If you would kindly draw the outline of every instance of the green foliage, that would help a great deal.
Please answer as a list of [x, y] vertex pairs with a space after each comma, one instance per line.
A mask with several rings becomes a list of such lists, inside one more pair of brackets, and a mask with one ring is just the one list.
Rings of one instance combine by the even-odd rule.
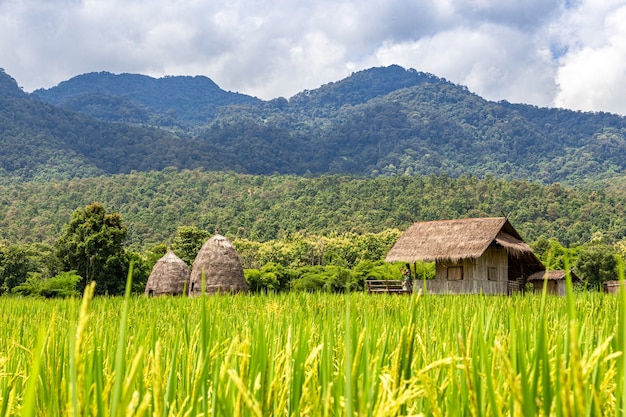
[[543, 263], [547, 270], [561, 270], [565, 269], [565, 259], [567, 256], [570, 264], [573, 260], [570, 254], [571, 251], [563, 246], [555, 239], [547, 239], [542, 237], [533, 244], [533, 250], [542, 263]]
[[43, 244], [25, 244], [4, 246], [0, 244], [0, 293], [10, 292], [13, 288], [25, 282], [30, 274], [36, 273], [44, 278], [48, 278], [57, 273], [60, 269], [60, 265], [51, 246]]
[[124, 263], [122, 264], [124, 276], [128, 276], [128, 270], [132, 264], [132, 292], [136, 294], [143, 294], [145, 290], [146, 285], [154, 264], [151, 264], [147, 257], [137, 252], [130, 251], [126, 250], [125, 253]]
[[[276, 263], [268, 263], [260, 269], [245, 269], [244, 274], [250, 290], [254, 292], [275, 292], [289, 290], [297, 291], [314, 292], [320, 291], [333, 293], [349, 291], [360, 291], [364, 289], [364, 280], [369, 279], [387, 280], [392, 279], [401, 280], [401, 268], [405, 265], [400, 263], [394, 264], [387, 263], [382, 260], [373, 261], [363, 260], [351, 268], [335, 265], [317, 265], [294, 268], [288, 268]], [[418, 263], [418, 279], [434, 279], [434, 263]]]
[[11, 290], [12, 293], [25, 296], [39, 296], [41, 291], [43, 280], [40, 273], [36, 272], [28, 272], [26, 280], [17, 285], [13, 286]]
[[96, 202], [83, 208], [76, 209], [72, 215], [70, 222], [66, 225], [64, 234], [57, 243], [58, 253], [66, 270], [74, 270], [83, 278], [78, 287], [79, 291], [83, 291], [87, 284], [93, 281], [97, 282], [96, 293], [101, 294], [119, 294], [123, 292], [125, 282], [126, 260], [123, 244], [127, 234], [127, 230], [119, 213], [107, 213], [103, 205]]
[[304, 274], [300, 277], [294, 280], [290, 284], [290, 290], [298, 292], [319, 292], [323, 290], [325, 282], [323, 277], [321, 277], [319, 273], [309, 272]]
[[18, 295], [49, 298], [57, 298], [74, 297], [80, 295], [76, 288], [77, 284], [83, 279], [78, 275], [76, 275], [76, 271], [68, 271], [62, 272], [55, 276], [47, 279], [42, 278], [41, 274], [37, 273], [30, 273], [25, 282], [13, 288], [12, 292]]
[[330, 265], [328, 266], [313, 266], [301, 268], [299, 272], [299, 277], [292, 280], [290, 284], [291, 290], [298, 291], [315, 292], [319, 291], [328, 292], [342, 292], [354, 290], [358, 289], [358, 284], [354, 278], [350, 270], [340, 266]]
[[400, 270], [397, 265], [387, 263], [381, 260], [377, 261], [363, 260], [357, 264], [352, 273], [358, 289], [364, 289], [364, 281], [368, 279], [377, 280], [387, 280], [392, 279], [397, 280], [401, 279], [401, 275]]
[[435, 262], [418, 262], [412, 266], [415, 273], [415, 279], [420, 280], [427, 280], [435, 278]]
[[250, 290], [254, 292], [275, 292], [289, 290], [290, 282], [299, 275], [299, 270], [288, 268], [274, 262], [270, 262], [262, 266], [262, 269], [245, 269], [244, 274]]
[[[282, 243], [260, 252], [257, 243], [278, 240], [297, 250], [298, 256], [290, 259], [294, 267], [343, 260], [349, 264], [364, 259], [377, 260], [389, 249], [374, 243], [375, 251], [368, 248], [368, 239], [387, 241], [390, 247], [411, 222], [451, 218], [497, 216], [505, 212], [526, 242], [541, 239], [555, 239], [565, 247], [575, 247], [590, 241], [594, 233], [602, 231], [607, 242], [611, 244], [626, 237], [626, 194], [622, 182], [611, 182], [572, 187], [556, 184], [547, 186], [526, 181], [508, 181], [491, 177], [481, 179], [471, 176], [452, 178], [448, 176], [369, 178], [326, 176], [311, 178], [284, 176], [257, 176], [170, 168], [162, 171], [66, 181], [33, 182], [0, 187], [0, 238], [13, 243], [43, 242], [52, 245], [63, 232], [63, 224], [76, 208], [97, 201], [120, 212], [129, 228], [126, 244], [134, 250], [142, 252], [155, 245], [173, 241], [180, 226], [188, 226], [212, 232], [217, 226], [226, 237], [240, 242], [237, 247], [247, 268], [258, 269], [267, 262], [284, 263]], [[313, 241], [312, 236], [337, 237], [347, 233], [355, 234], [346, 242], [336, 241], [331, 245], [323, 238]], [[354, 245], [358, 250], [350, 255], [353, 259], [345, 258], [346, 245]], [[327, 248], [335, 253], [325, 255]]]
[[0, 183], [13, 183], [32, 180], [43, 181], [81, 177], [92, 177], [123, 172], [157, 170], [172, 166], [190, 168], [204, 166], [218, 166], [214, 146], [189, 137], [178, 138], [161, 129], [102, 122], [54, 107], [28, 97], [11, 97], [0, 94], [0, 121], [2, 125], [0, 132]]
[[194, 226], [181, 226], [176, 230], [176, 235], [173, 241], [172, 249], [180, 259], [186, 262], [188, 266], [192, 265], [195, 258], [202, 246], [212, 235], [207, 231], [202, 230]]
[[275, 263], [290, 268], [297, 268], [314, 265], [337, 265], [352, 268], [359, 262], [366, 260], [380, 260], [396, 241], [400, 234], [398, 230], [389, 230], [379, 233], [369, 233], [359, 234], [355, 233], [333, 234], [326, 236], [310, 235], [303, 232], [294, 234], [289, 232], [283, 239], [261, 242], [252, 242], [246, 239], [236, 239], [232, 242], [237, 249], [245, 268], [259, 268], [264, 265]]
[[280, 284], [277, 277], [275, 273], [271, 272], [266, 272], [264, 273], [258, 270], [254, 269], [250, 269], [244, 271], [245, 278], [248, 285], [249, 290], [253, 292], [277, 292], [280, 288]]
[[151, 271], [157, 261], [161, 258], [166, 254], [168, 249], [167, 245], [163, 244], [158, 244], [151, 247], [147, 250], [145, 254], [146, 258], [146, 267]]
[[590, 288], [600, 288], [602, 283], [606, 281], [618, 279], [617, 260], [617, 251], [614, 246], [601, 243], [599, 244], [593, 244], [579, 254], [576, 264], [576, 270], [580, 275], [581, 279], [585, 280]]

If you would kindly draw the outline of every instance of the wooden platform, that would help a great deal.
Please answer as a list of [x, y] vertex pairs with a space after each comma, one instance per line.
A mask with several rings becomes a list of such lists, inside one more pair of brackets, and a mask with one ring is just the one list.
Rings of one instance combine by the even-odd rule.
[[401, 280], [365, 280], [365, 288], [368, 293], [372, 294], [372, 293], [403, 294], [409, 294], [413, 291], [403, 288], [403, 284]]

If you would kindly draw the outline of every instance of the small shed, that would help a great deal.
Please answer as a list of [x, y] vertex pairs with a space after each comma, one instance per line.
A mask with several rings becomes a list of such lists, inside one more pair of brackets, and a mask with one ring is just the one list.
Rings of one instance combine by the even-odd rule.
[[[526, 279], [534, 273], [545, 270], [544, 266], [514, 228], [506, 217], [497, 218], [474, 218], [413, 223], [402, 235], [386, 256], [386, 262], [401, 262], [413, 263], [418, 261], [435, 262], [435, 279], [426, 281], [427, 293], [458, 293], [508, 294], [523, 287]], [[423, 281], [415, 280], [414, 285], [417, 289], [423, 289]]]
[[[618, 280], [609, 280], [611, 281], [606, 281], [602, 283], [603, 292], [606, 293], [615, 294], [619, 293], [620, 289], [620, 281]], [[622, 284], [622, 285], [626, 285], [626, 284]]]
[[195, 259], [192, 268], [189, 291], [189, 296], [197, 296], [202, 294], [202, 275], [205, 274], [205, 293], [209, 294], [220, 293], [231, 293], [248, 292], [248, 287], [244, 277], [243, 268], [239, 256], [231, 242], [220, 234], [216, 234], [205, 242]]
[[190, 275], [190, 271], [186, 263], [179, 258], [170, 248], [165, 255], [156, 262], [146, 284], [145, 292], [145, 296], [175, 295], [181, 295], [186, 292], [186, 288], [189, 284]]
[[[562, 296], [566, 295], [566, 271], [562, 270], [552, 270], [548, 271], [540, 271], [533, 274], [527, 278], [527, 282], [533, 284], [534, 292], [542, 292], [544, 287], [544, 282], [547, 286], [547, 293]], [[570, 271], [570, 275], [572, 283], [581, 282], [580, 278], [572, 271]]]

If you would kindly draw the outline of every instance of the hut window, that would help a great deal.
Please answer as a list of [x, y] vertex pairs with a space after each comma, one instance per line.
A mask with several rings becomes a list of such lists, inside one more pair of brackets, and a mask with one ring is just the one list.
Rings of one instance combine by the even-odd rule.
[[462, 280], [463, 278], [463, 266], [456, 266], [452, 267], [448, 267], [447, 270], [447, 279], [451, 281]]
[[498, 271], [497, 267], [488, 267], [487, 271], [488, 273], [488, 280], [491, 281], [497, 281], [498, 279]]
[[194, 284], [192, 281], [191, 286], [190, 292], [193, 292], [194, 290], [195, 282]]

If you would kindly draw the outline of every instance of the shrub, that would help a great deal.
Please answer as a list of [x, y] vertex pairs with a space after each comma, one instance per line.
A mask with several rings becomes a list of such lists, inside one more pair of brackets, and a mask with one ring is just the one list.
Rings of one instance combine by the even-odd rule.
[[76, 289], [77, 284], [82, 278], [78, 275], [76, 275], [76, 271], [63, 272], [49, 279], [43, 279], [40, 273], [30, 273], [25, 282], [13, 288], [12, 292], [24, 296], [51, 298], [61, 298], [77, 296], [79, 295]]

